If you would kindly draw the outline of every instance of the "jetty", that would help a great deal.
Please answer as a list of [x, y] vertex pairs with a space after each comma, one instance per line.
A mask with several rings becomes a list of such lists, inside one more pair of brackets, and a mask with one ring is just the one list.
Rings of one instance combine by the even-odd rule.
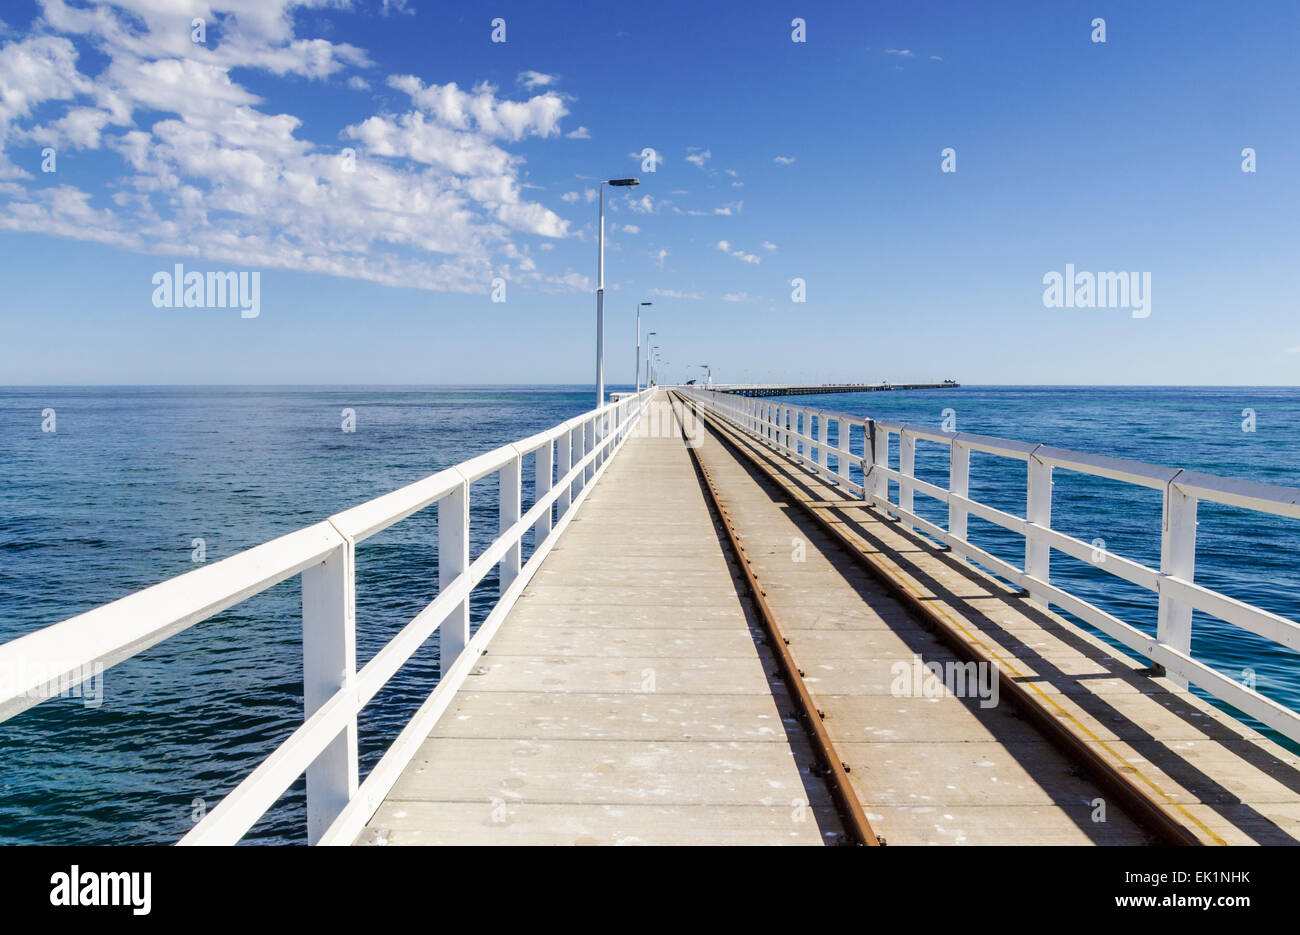
[[887, 382], [860, 384], [813, 384], [803, 385], [781, 384], [757, 384], [713, 385], [705, 388], [712, 391], [750, 397], [779, 397], [809, 395], [820, 395], [909, 390], [955, 389], [961, 385], [955, 381], [946, 380], [936, 383], [909, 383], [895, 384]]
[[[305, 774], [308, 842], [327, 845], [513, 844], [1016, 845], [1172, 844], [1190, 846], [1300, 843], [1300, 759], [1284, 744], [1300, 742], [1300, 713], [1199, 659], [1192, 644], [1194, 610], [1288, 648], [1300, 650], [1300, 624], [1196, 583], [1196, 506], [1203, 501], [1300, 520], [1300, 491], [1051, 447], [796, 406], [783, 397], [863, 388], [686, 386], [643, 390], [292, 533], [0, 646], [0, 720], [56, 694], [88, 667], [108, 667], [286, 579], [302, 580], [303, 723], [178, 842], [233, 845]], [[357, 666], [354, 563], [369, 537], [430, 507], [437, 512], [438, 579], [427, 606], [364, 665]], [[1153, 568], [1052, 528], [1052, 475], [1067, 470], [1155, 490], [1162, 496], [1160, 564]], [[359, 774], [356, 717], [413, 654], [438, 649], [441, 677], [370, 772]], [[1066, 554], [1150, 592], [1159, 609], [1154, 633], [1097, 607], [1052, 577], [1052, 555]], [[992, 458], [1025, 479], [1025, 510], [1016, 515], [973, 498], [970, 477]], [[1011, 562], [970, 541], [970, 516], [1023, 537], [1023, 561]], [[918, 444], [948, 451], [947, 485], [915, 476]], [[470, 516], [487, 506], [498, 515], [491, 543], [470, 543]], [[472, 627], [469, 595], [494, 576], [498, 599]], [[943, 505], [945, 523], [916, 508], [918, 495]]]

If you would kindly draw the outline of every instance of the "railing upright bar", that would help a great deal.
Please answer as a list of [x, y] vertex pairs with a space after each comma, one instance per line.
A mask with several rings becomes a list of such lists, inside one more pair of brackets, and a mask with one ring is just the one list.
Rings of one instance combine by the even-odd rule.
[[[549, 441], [535, 452], [534, 470], [534, 502], [541, 501], [554, 485], [554, 472], [555, 450], [558, 441]], [[546, 510], [534, 528], [533, 539], [534, 549], [552, 530], [552, 516], [554, 508]]]
[[[521, 515], [522, 495], [521, 457], [517, 454], [498, 473], [498, 532], [502, 535], [519, 520]], [[522, 555], [521, 542], [517, 539], [509, 548], [498, 565], [499, 594], [503, 596], [520, 572]]]
[[844, 482], [851, 482], [850, 472], [851, 468], [851, 420], [842, 417], [836, 420], [837, 427], [836, 474]]
[[[438, 573], [440, 590], [448, 587], [469, 568], [469, 528], [470, 484], [466, 481], [438, 502]], [[468, 643], [470, 624], [468, 596], [458, 603], [439, 627], [440, 674], [445, 675], [456, 658]]]
[[[864, 463], [870, 463], [877, 467], [888, 468], [889, 454], [889, 432], [869, 419], [864, 425], [864, 439], [863, 443]], [[864, 471], [864, 488], [870, 486], [874, 496], [884, 503], [889, 503], [888, 479], [884, 471], [874, 471], [873, 485], [867, 485]]]
[[[348, 539], [322, 562], [301, 572], [304, 722], [338, 692], [354, 684], [356, 669], [354, 543]], [[356, 716], [354, 711], [346, 727], [306, 769], [306, 781], [308, 842], [314, 844], [348, 803], [358, 788], [358, 749]]]
[[[1051, 529], [1053, 467], [1030, 455], [1027, 464], [1026, 522], [1045, 529]], [[1050, 583], [1050, 543], [1036, 535], [1031, 527], [1026, 531], [1024, 569], [1026, 574], [1045, 583]], [[1030, 598], [1043, 606], [1048, 604], [1047, 598], [1042, 589], [1030, 582], [1027, 588]]]
[[[573, 464], [572, 455], [573, 431], [569, 430], [561, 433], [556, 441], [557, 457], [556, 479], [559, 483], [569, 473]], [[557, 499], [556, 510], [557, 520], [567, 512], [571, 503], [573, 488], [572, 483], [565, 483]]]
[[818, 414], [817, 419], [818, 435], [819, 443], [817, 449], [817, 462], [821, 470], [818, 472], [825, 476], [830, 476], [830, 463], [828, 446], [829, 442], [829, 419], [823, 414]]
[[[1183, 492], [1172, 479], [1166, 484], [1162, 508], [1161, 575], [1193, 582], [1196, 550], [1197, 499]], [[1190, 655], [1193, 606], [1169, 594], [1167, 588], [1159, 586], [1157, 640], [1177, 652]], [[1186, 680], [1170, 672], [1169, 677], [1182, 687], [1186, 687]]]
[[[954, 437], [950, 447], [950, 467], [949, 492], [963, 498], [967, 498], [969, 494], [969, 478], [970, 448]], [[949, 504], [948, 531], [950, 535], [962, 540], [967, 539], [968, 510], [954, 499], [950, 499]]]
[[[582, 447], [581, 452], [583, 459], [592, 452], [595, 446], [595, 416], [585, 421], [582, 427]], [[585, 488], [591, 482], [596, 469], [595, 458], [586, 465], [580, 484], [579, 489]]]
[[[909, 432], [899, 432], [899, 472], [906, 478], [912, 478], [915, 473], [915, 463], [916, 437]], [[906, 479], [899, 480], [898, 502], [900, 509], [910, 513], [914, 512], [914, 490], [912, 486]], [[909, 529], [913, 528], [904, 516], [900, 516], [900, 520], [904, 528]]]

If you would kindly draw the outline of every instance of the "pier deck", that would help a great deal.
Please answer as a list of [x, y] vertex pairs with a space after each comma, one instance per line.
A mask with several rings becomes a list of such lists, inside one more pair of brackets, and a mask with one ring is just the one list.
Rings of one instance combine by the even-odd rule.
[[[770, 652], [761, 642], [760, 619], [683, 438], [667, 416], [672, 403], [661, 393], [527, 588], [471, 675], [358, 839], [359, 844], [835, 843], [844, 832]], [[1165, 809], [1201, 844], [1300, 842], [1300, 759], [1167, 679], [1153, 677], [1129, 657], [972, 566], [859, 504], [790, 459], [721, 424], [694, 434], [696, 453], [788, 642], [873, 830], [891, 844], [1110, 844], [1150, 842], [1150, 828], [1120, 806], [1086, 769], [1005, 703], [985, 709], [977, 698], [899, 696], [894, 664], [919, 658], [942, 664], [958, 657], [896, 590], [908, 591], [987, 653], [1079, 741]], [[849, 558], [842, 543], [792, 499], [805, 501], [859, 545], [875, 570]]]
[[661, 396], [601, 480], [507, 618], [474, 672], [361, 835], [360, 844], [822, 844], [840, 831], [823, 784], [807, 772], [806, 744], [797, 725], [783, 719], [784, 691], [768, 677], [774, 666], [767, 650], [757, 644], [752, 606], [738, 595], [734, 573], [665, 396]]

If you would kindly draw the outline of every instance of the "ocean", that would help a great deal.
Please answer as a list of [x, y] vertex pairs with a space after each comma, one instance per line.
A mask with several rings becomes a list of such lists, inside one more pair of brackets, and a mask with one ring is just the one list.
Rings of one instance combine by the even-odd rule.
[[[28, 633], [160, 581], [305, 526], [484, 451], [542, 430], [591, 408], [591, 387], [176, 387], [0, 388], [0, 642]], [[296, 577], [105, 672], [102, 705], [75, 698], [54, 698], [0, 725], [0, 843], [172, 844], [302, 722], [299, 586]], [[948, 414], [958, 429], [1291, 486], [1300, 486], [1300, 390], [1287, 388], [1105, 387], [962, 387], [948, 390], [798, 397], [794, 404], [938, 426]], [[1196, 581], [1293, 619], [1300, 616], [1300, 576], [1293, 559], [1300, 544], [1300, 523], [1207, 504], [1201, 506]], [[436, 594], [435, 510], [425, 510], [361, 545], [357, 565], [358, 658], [361, 665]], [[1159, 492], [1057, 470], [1053, 526], [1123, 556], [1158, 565], [1160, 516]], [[1198, 614], [1193, 629], [1193, 654], [1292, 707], [1300, 705], [1300, 655]], [[436, 637], [367, 708], [359, 721], [363, 777], [436, 682]], [[1154, 633], [1155, 595], [1053, 552], [1052, 581]], [[1023, 515], [1024, 465], [976, 453], [971, 464], [973, 497]], [[301, 779], [247, 836], [248, 843], [304, 843], [304, 785]], [[471, 548], [476, 553], [496, 534], [495, 491], [476, 485]], [[973, 541], [1018, 564], [1024, 556], [1021, 539], [972, 517]], [[916, 471], [921, 478], [946, 484], [946, 449], [920, 443]], [[495, 600], [496, 578], [488, 577], [470, 601], [475, 625]], [[940, 505], [917, 495], [920, 513], [942, 520]], [[355, 431], [343, 431], [351, 410]]]

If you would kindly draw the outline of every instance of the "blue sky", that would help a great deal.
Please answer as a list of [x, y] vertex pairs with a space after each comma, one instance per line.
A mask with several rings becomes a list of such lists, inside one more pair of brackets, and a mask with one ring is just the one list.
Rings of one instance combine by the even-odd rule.
[[[596, 211], [587, 194], [601, 176], [640, 175], [643, 185], [607, 203], [607, 381], [632, 381], [635, 303], [646, 300], [671, 379], [698, 375], [685, 365], [710, 362], [717, 380], [900, 381], [952, 377], [968, 383], [1295, 384], [1300, 351], [1296, 279], [1300, 6], [1295, 3], [654, 3], [375, 2], [9, 0], [0, 16], [0, 383], [579, 383], [592, 381]], [[259, 271], [262, 311], [154, 307], [152, 277], [179, 262], [189, 271]], [[1045, 308], [1043, 277], [1070, 264], [1078, 270], [1150, 272], [1150, 316], [1135, 319], [1126, 308]], [[793, 17], [805, 19], [807, 42], [791, 42]], [[641, 170], [645, 147], [661, 155], [655, 173]], [[493, 17], [506, 20], [506, 42], [491, 42]], [[506, 302], [491, 302], [492, 279], [506, 280]], [[944, 148], [956, 150], [956, 173], [940, 171]], [[204, 18], [207, 42], [192, 42], [192, 18]], [[1242, 172], [1243, 148], [1256, 150], [1257, 172]], [[1094, 17], [1106, 19], [1106, 43], [1092, 42]], [[806, 303], [791, 302], [793, 279], [806, 281]], [[44, 148], [55, 149], [56, 172], [41, 172]]]

